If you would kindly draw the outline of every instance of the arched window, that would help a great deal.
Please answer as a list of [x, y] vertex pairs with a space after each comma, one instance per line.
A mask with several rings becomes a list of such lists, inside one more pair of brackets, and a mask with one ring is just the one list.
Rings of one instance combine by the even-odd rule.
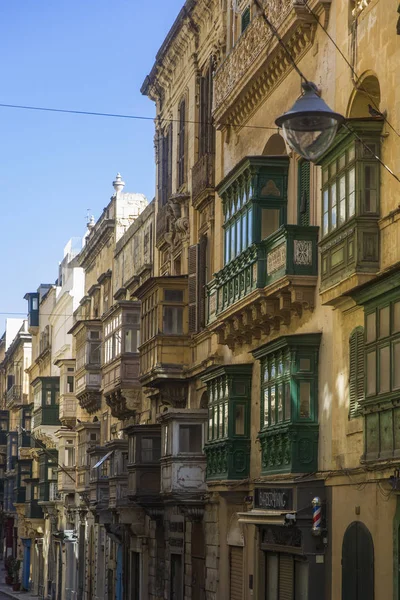
[[262, 153], [263, 156], [274, 156], [285, 155], [287, 154], [286, 149], [285, 143], [283, 138], [280, 134], [276, 133], [271, 136], [268, 140], [266, 144]]
[[374, 110], [379, 112], [379, 108], [381, 99], [380, 85], [377, 77], [373, 74], [365, 74], [365, 77], [360, 77], [356, 88], [350, 100], [348, 110], [348, 118], [374, 117], [379, 115], [375, 115]]
[[185, 151], [186, 125], [186, 102], [184, 98], [179, 105], [179, 111], [178, 119], [179, 123], [178, 140], [178, 189], [182, 186], [186, 179]]
[[349, 526], [344, 534], [342, 548], [342, 600], [374, 600], [374, 551], [373, 542], [371, 534], [365, 525], [360, 522], [353, 522]]
[[364, 327], [357, 327], [352, 332], [349, 339], [349, 419], [358, 416], [359, 412], [360, 404], [364, 398]]

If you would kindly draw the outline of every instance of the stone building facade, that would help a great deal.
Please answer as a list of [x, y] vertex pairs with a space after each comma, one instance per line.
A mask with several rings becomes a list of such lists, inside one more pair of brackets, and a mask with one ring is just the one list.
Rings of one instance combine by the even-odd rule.
[[[30, 520], [29, 531], [4, 530], [6, 553], [19, 553], [28, 562], [18, 545], [29, 539], [34, 552], [27, 580], [40, 595], [75, 600], [190, 600], [300, 600], [386, 600], [399, 595], [398, 416], [400, 348], [399, 208], [397, 198], [398, 151], [396, 76], [398, 45], [394, 8], [379, 0], [269, 0], [263, 1], [187, 0], [162, 45], [140, 91], [155, 103], [156, 196], [149, 205], [141, 195], [125, 194], [120, 175], [114, 182], [115, 194], [97, 222], [91, 221], [85, 243], [73, 263], [86, 274], [83, 295], [64, 329], [74, 340], [64, 347], [59, 340], [49, 356], [46, 331], [55, 331], [56, 287], [27, 295], [34, 361], [28, 369], [34, 436], [50, 450], [57, 450], [57, 494], [37, 503], [47, 522]], [[317, 84], [324, 100], [347, 120], [316, 165], [291, 152], [274, 121], [300, 96], [300, 79], [287, 52], [305, 76]], [[35, 416], [47, 408], [34, 400], [36, 385], [50, 382], [59, 377], [59, 423], [44, 428]], [[40, 474], [41, 449], [32, 448], [32, 475], [24, 480], [28, 487], [50, 492], [49, 469]], [[7, 400], [10, 356], [17, 344], [1, 355], [1, 385]], [[3, 403], [9, 435], [15, 430], [15, 418]], [[18, 517], [28, 510], [35, 497], [16, 505]], [[41, 563], [40, 546], [53, 549], [47, 562]], [[0, 436], [0, 455], [5, 466], [8, 447]], [[262, 15], [263, 9], [280, 36], [279, 41]], [[6, 482], [16, 474], [6, 466]]]

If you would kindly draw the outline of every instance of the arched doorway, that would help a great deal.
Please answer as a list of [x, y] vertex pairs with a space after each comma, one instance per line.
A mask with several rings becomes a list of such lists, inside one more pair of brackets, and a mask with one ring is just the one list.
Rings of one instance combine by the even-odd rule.
[[362, 522], [353, 522], [349, 526], [344, 534], [342, 548], [342, 600], [374, 600], [374, 550], [372, 537], [367, 527]]

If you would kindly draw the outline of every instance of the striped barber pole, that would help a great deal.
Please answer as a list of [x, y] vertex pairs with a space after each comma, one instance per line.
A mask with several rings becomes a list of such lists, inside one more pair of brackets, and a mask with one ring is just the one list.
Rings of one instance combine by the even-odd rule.
[[312, 534], [316, 536], [320, 535], [321, 533], [321, 501], [319, 497], [315, 497], [312, 501], [313, 513], [313, 521]]

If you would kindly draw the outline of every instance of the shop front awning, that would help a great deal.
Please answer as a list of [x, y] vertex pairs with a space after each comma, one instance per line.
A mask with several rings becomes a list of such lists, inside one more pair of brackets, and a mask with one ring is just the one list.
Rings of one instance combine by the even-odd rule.
[[252, 511], [238, 513], [238, 522], [242, 524], [263, 525], [285, 525], [285, 517], [288, 513], [295, 514], [293, 511], [288, 511], [284, 512], [271, 510], [250, 510]]

